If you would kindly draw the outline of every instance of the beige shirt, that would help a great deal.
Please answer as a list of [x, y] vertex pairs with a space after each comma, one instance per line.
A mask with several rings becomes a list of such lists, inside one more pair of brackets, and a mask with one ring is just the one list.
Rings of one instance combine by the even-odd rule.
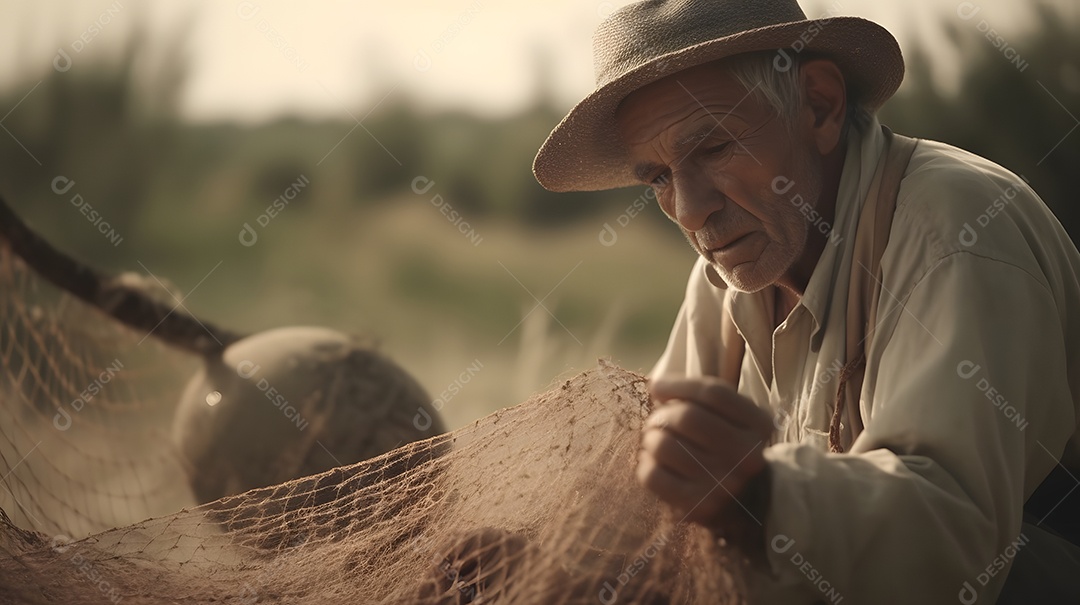
[[834, 229], [799, 303], [782, 324], [773, 331], [773, 286], [752, 294], [715, 287], [706, 277], [703, 259], [695, 265], [667, 348], [650, 376], [719, 375], [721, 310], [728, 295], [737, 328], [747, 341], [738, 391], [777, 414], [778, 442], [764, 451], [774, 473], [772, 506], [765, 522], [771, 568], [785, 597], [771, 602], [882, 603], [957, 603], [970, 588], [982, 603], [993, 603], [1019, 547], [1023, 503], [1053, 467], [1077, 432], [1080, 413], [1080, 255], [1052, 213], [1020, 177], [985, 159], [939, 142], [920, 141], [902, 182], [888, 246], [882, 259], [883, 287], [859, 405], [865, 429], [847, 454], [828, 454], [827, 438], [839, 371], [844, 362], [846, 304], [855, 225], [885, 142], [878, 123], [851, 134], [837, 201]]

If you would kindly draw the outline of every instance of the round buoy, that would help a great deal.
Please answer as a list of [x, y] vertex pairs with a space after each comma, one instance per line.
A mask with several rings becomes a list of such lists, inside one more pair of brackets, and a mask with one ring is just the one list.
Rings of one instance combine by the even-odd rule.
[[375, 457], [396, 447], [445, 432], [444, 424], [424, 390], [408, 373], [391, 360], [342, 333], [325, 328], [289, 327], [265, 331], [236, 341], [224, 349], [220, 357], [208, 358], [203, 368], [188, 382], [173, 423], [173, 437], [187, 466], [190, 482], [198, 500], [203, 503], [258, 487], [267, 486]]

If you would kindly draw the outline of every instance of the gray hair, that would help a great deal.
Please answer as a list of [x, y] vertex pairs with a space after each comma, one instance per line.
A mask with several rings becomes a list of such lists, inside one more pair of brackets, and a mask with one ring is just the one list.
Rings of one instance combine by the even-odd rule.
[[[802, 65], [801, 55], [792, 56], [786, 52], [781, 56], [781, 51], [765, 51], [742, 54], [721, 60], [747, 91], [752, 91], [757, 98], [771, 106], [790, 128], [793, 124], [803, 100], [798, 76]], [[847, 105], [846, 126], [861, 130], [872, 121], [874, 113], [859, 99], [854, 97], [849, 87], [847, 95]], [[782, 57], [784, 61], [778, 61]]]

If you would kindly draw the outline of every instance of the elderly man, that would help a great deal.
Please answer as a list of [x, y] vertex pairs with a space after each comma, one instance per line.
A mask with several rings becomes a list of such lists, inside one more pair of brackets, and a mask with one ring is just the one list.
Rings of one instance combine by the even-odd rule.
[[875, 111], [894, 93], [903, 78], [903, 60], [894, 38], [879, 25], [857, 18], [807, 19], [794, 0], [649, 0], [619, 9], [601, 25], [594, 40], [598, 87], [559, 123], [538, 154], [533, 169], [542, 186], [557, 191], [602, 189], [645, 184], [699, 255], [666, 350], [651, 374], [651, 393], [657, 404], [643, 431], [637, 476], [642, 485], [695, 522], [710, 528], [758, 564], [765, 602], [934, 603], [1080, 603], [1080, 550], [1076, 543], [1078, 416], [1080, 412], [1080, 256], [1057, 220], [1022, 178], [991, 162], [942, 143], [896, 136], [876, 122]]

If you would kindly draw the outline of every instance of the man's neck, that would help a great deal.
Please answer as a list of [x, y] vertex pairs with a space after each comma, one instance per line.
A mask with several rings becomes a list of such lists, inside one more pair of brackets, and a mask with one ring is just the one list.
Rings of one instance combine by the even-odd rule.
[[[789, 307], [794, 308], [804, 293], [812, 274], [829, 239], [829, 234], [823, 234], [817, 229], [809, 229], [806, 246], [802, 255], [776, 283], [778, 290], [778, 301], [783, 300], [792, 301]], [[828, 155], [823, 158], [822, 166], [823, 174], [823, 185], [816, 209], [824, 224], [834, 225], [836, 203], [847, 149], [847, 136], [843, 135], [839, 145]]]
[[795, 307], [799, 302], [801, 297], [797, 293], [782, 286], [778, 286], [775, 290], [773, 328], [774, 330], [785, 321]]

